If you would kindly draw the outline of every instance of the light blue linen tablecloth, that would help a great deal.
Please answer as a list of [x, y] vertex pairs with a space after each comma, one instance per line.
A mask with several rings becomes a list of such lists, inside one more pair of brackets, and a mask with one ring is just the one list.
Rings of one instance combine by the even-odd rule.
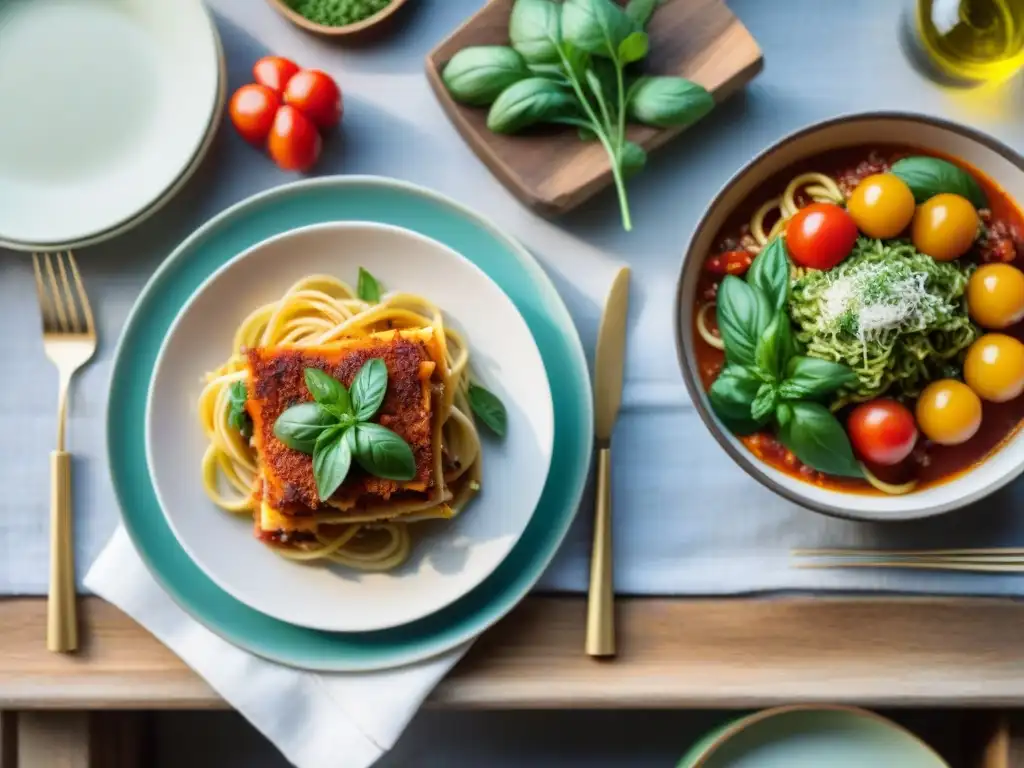
[[[608, 193], [557, 223], [540, 219], [519, 205], [490, 174], [455, 133], [426, 85], [422, 62], [427, 51], [481, 5], [480, 0], [419, 0], [396, 35], [372, 47], [344, 48], [305, 35], [282, 21], [267, 4], [243, 0], [210, 0], [227, 50], [231, 89], [249, 80], [250, 64], [268, 51], [291, 57], [304, 66], [317, 66], [337, 76], [346, 96], [343, 137], [330, 145], [316, 173], [365, 173], [392, 176], [435, 188], [490, 217], [536, 253], [558, 286], [591, 353], [601, 305], [614, 269], [624, 261], [634, 270], [624, 410], [615, 436], [614, 471], [616, 582], [622, 594], [717, 594], [799, 589], [885, 590], [1003, 594], [1024, 593], [1024, 577], [807, 571], [790, 568], [789, 551], [794, 546], [919, 546], [1024, 545], [1023, 484], [1007, 490], [976, 507], [932, 522], [881, 527], [831, 520], [784, 502], [748, 478], [728, 459], [699, 422], [681, 383], [674, 349], [672, 302], [680, 255], [704, 206], [725, 180], [764, 146], [806, 123], [847, 112], [874, 109], [902, 109], [939, 114], [980, 127], [1018, 148], [1024, 148], [1024, 110], [1019, 83], [993, 93], [946, 94], [908, 67], [896, 42], [898, 3], [888, 0], [733, 0], [730, 5], [762, 45], [767, 67], [753, 85], [660, 153], [631, 187], [635, 230], [622, 233], [615, 201]], [[83, 574], [116, 526], [117, 512], [105, 460], [104, 415], [113, 348], [131, 304], [153, 269], [190, 230], [231, 203], [291, 179], [224, 127], [205, 166], [179, 197], [154, 219], [116, 241], [78, 253], [101, 329], [101, 346], [93, 363], [78, 380], [71, 408], [70, 447], [74, 454], [78, 573]], [[0, 250], [0, 368], [3, 382], [0, 415], [0, 594], [34, 594], [46, 591], [48, 553], [48, 455], [55, 437], [56, 376], [42, 353], [30, 263], [24, 256]], [[542, 583], [543, 589], [582, 590], [586, 581], [591, 510], [588, 499], [568, 542]]]

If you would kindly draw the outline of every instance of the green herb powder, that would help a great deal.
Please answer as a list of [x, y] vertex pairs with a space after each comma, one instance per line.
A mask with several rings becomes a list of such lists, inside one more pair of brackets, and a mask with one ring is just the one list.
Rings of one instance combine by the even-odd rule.
[[308, 20], [326, 26], [342, 26], [359, 22], [377, 13], [390, 4], [391, 0], [286, 0], [287, 5]]

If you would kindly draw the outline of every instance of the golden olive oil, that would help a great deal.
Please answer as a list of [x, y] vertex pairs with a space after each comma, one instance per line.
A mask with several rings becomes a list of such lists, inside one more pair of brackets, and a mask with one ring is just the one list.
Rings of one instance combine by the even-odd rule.
[[975, 82], [1001, 80], [1012, 76], [1024, 63], [1024, 0], [916, 0], [916, 31], [919, 45], [932, 63], [945, 75], [956, 79]]

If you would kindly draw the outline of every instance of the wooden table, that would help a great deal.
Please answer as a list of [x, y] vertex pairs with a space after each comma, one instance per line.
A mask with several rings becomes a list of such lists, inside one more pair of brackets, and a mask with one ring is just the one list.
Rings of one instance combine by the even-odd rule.
[[[477, 642], [470, 654], [434, 692], [428, 705], [453, 708], [751, 708], [798, 702], [854, 703], [873, 707], [943, 707], [986, 708], [986, 735], [975, 765], [996, 768], [1024, 764], [1024, 728], [1016, 728], [1012, 710], [1024, 708], [1024, 604], [1008, 600], [891, 598], [625, 599], [619, 601], [620, 656], [614, 661], [594, 661], [582, 653], [585, 604], [580, 597], [533, 597]], [[148, 720], [141, 710], [223, 708], [226, 703], [172, 653], [120, 611], [97, 598], [86, 598], [81, 604], [82, 648], [73, 656], [54, 655], [45, 650], [45, 600], [35, 598], [0, 600], [0, 701], [0, 742], [19, 768], [58, 765], [80, 768], [144, 766]], [[60, 764], [55, 755], [76, 755]], [[1020, 762], [1010, 762], [1014, 748]]]

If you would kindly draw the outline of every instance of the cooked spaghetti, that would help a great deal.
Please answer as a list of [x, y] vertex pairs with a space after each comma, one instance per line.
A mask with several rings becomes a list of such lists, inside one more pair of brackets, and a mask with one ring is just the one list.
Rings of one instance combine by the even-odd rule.
[[[331, 276], [315, 275], [296, 282], [281, 299], [255, 309], [236, 330], [229, 360], [208, 375], [199, 400], [199, 418], [210, 444], [201, 463], [204, 486], [211, 500], [226, 511], [253, 516], [257, 537], [289, 559], [308, 561], [327, 560], [361, 570], [390, 570], [405, 561], [411, 549], [409, 526], [417, 521], [454, 518], [481, 487], [481, 446], [470, 406], [469, 350], [458, 332], [445, 325], [441, 310], [424, 297], [403, 293], [388, 294], [378, 302], [363, 301], [350, 286]], [[368, 359], [383, 359], [388, 371], [387, 393], [376, 421], [386, 424], [410, 444], [417, 461], [415, 478], [402, 483], [371, 476], [355, 466], [328, 499], [317, 498], [312, 457], [277, 440], [274, 421], [286, 407], [313, 397], [299, 385], [304, 367], [319, 368], [348, 387], [358, 367]]]
[[793, 284], [789, 306], [797, 340], [805, 346], [807, 355], [848, 365], [858, 377], [855, 385], [842, 388], [830, 405], [834, 411], [851, 402], [864, 402], [885, 394], [916, 398], [929, 382], [941, 378], [946, 369], [958, 370], [968, 349], [979, 333], [968, 316], [965, 293], [974, 264], [942, 263], [918, 252], [909, 242], [859, 239], [850, 256], [830, 271], [810, 270]]

